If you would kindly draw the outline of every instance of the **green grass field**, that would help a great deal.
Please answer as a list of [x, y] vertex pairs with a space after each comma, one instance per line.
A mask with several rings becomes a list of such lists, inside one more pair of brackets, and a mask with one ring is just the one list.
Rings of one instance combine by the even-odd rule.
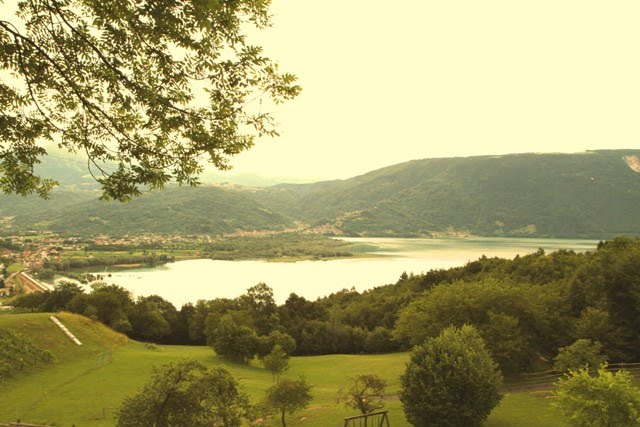
[[[53, 351], [56, 361], [51, 365], [31, 372], [21, 373], [7, 382], [0, 384], [0, 423], [19, 419], [24, 422], [49, 424], [59, 426], [110, 426], [114, 424], [114, 411], [126, 395], [136, 392], [147, 380], [153, 366], [185, 358], [195, 359], [209, 366], [222, 365], [237, 378], [254, 401], [261, 399], [265, 391], [272, 383], [272, 375], [257, 363], [247, 366], [230, 363], [218, 357], [208, 347], [162, 346], [152, 349], [142, 343], [131, 341], [97, 323], [73, 314], [63, 313], [56, 315], [84, 345], [78, 348], [43, 314], [0, 315], [0, 326], [19, 331], [30, 338], [36, 345]], [[384, 355], [339, 355], [292, 358], [291, 367], [285, 375], [295, 377], [302, 374], [313, 386], [314, 401], [307, 409], [288, 417], [287, 426], [342, 426], [344, 417], [356, 414], [335, 401], [338, 389], [344, 385], [348, 378], [361, 373], [375, 373], [388, 381], [388, 393], [395, 395], [399, 389], [399, 377], [403, 371], [408, 353]], [[559, 414], [550, 404], [548, 392], [509, 393], [491, 415], [486, 425], [493, 427], [558, 425]], [[409, 426], [404, 417], [399, 400], [393, 395], [386, 406], [392, 427]], [[279, 420], [274, 420], [271, 425], [279, 425]], [[110, 359], [104, 352], [112, 351]]]
[[6, 269], [9, 274], [13, 273], [18, 272], [24, 269], [24, 267], [22, 264], [18, 263], [14, 263], [12, 264], [8, 265]]

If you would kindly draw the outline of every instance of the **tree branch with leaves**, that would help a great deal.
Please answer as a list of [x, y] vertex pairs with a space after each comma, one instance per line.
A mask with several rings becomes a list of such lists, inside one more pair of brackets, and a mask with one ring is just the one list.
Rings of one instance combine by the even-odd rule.
[[264, 55], [261, 47], [249, 44], [242, 28], [246, 22], [262, 29], [270, 25], [268, 10], [270, 0], [161, 0], [134, 2], [123, 0], [25, 0], [20, 2], [14, 20], [0, 19], [0, 70], [7, 76], [0, 83], [0, 188], [5, 192], [25, 195], [35, 192], [46, 198], [56, 182], [36, 175], [34, 167], [46, 153], [42, 143], [49, 141], [72, 152], [84, 152], [88, 159], [88, 169], [102, 187], [103, 198], [125, 200], [140, 194], [141, 188], [157, 189], [172, 181], [196, 186], [205, 160], [222, 170], [229, 168], [229, 158], [253, 146], [256, 136], [277, 136], [272, 114], [261, 111], [262, 100], [275, 104], [294, 98], [300, 91], [293, 75], [279, 72], [277, 64]]

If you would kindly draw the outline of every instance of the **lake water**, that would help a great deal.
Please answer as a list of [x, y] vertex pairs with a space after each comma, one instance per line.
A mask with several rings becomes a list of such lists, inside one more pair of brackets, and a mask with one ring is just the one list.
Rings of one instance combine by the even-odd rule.
[[152, 269], [123, 270], [112, 272], [107, 281], [124, 287], [138, 296], [157, 294], [170, 301], [178, 308], [188, 302], [195, 302], [199, 299], [212, 299], [220, 297], [234, 298], [244, 293], [246, 289], [263, 281], [272, 288], [277, 303], [283, 303], [292, 292], [311, 300], [351, 286], [360, 291], [386, 284], [395, 283], [404, 271], [417, 274], [431, 269], [458, 266], [479, 258], [483, 255], [509, 258], [530, 253], [542, 248], [547, 252], [562, 249], [580, 251], [596, 249], [597, 241], [591, 240], [493, 238], [439, 239], [353, 238], [344, 238], [349, 242], [367, 244], [367, 251], [373, 256], [366, 258], [352, 258], [324, 261], [302, 261], [293, 263], [256, 261], [189, 260], [176, 262]]

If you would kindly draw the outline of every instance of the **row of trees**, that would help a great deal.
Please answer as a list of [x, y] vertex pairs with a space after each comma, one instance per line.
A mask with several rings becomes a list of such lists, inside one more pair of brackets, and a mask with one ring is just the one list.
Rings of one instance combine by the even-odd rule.
[[116, 255], [109, 254], [98, 257], [83, 257], [71, 258], [60, 261], [45, 261], [43, 265], [45, 269], [60, 272], [66, 272], [72, 269], [84, 269], [94, 267], [110, 266], [124, 264], [142, 264], [146, 266], [154, 266], [164, 264], [173, 261], [175, 257], [164, 254], [157, 254], [144, 251], [140, 254]]
[[449, 326], [474, 325], [493, 357], [505, 374], [539, 369], [540, 360], [547, 360], [549, 365], [563, 352], [588, 347], [599, 360], [634, 361], [640, 342], [640, 239], [619, 238], [602, 244], [595, 251], [584, 253], [562, 251], [546, 254], [542, 251], [511, 260], [483, 257], [464, 266], [443, 270], [433, 270], [421, 275], [402, 275], [397, 283], [359, 293], [354, 290], [344, 290], [314, 301], [292, 294], [281, 306], [275, 303], [272, 289], [262, 283], [248, 289], [246, 293], [234, 299], [201, 300], [178, 309], [159, 296], [139, 297], [135, 302], [127, 291], [117, 286], [95, 285], [90, 294], [73, 284], [60, 284], [54, 291], [26, 295], [15, 300], [16, 307], [42, 311], [67, 310], [92, 317], [136, 339], [163, 343], [210, 345], [220, 354], [244, 363], [256, 356], [265, 357], [277, 344], [286, 354], [303, 355], [341, 353], [378, 353], [408, 349], [438, 335]]

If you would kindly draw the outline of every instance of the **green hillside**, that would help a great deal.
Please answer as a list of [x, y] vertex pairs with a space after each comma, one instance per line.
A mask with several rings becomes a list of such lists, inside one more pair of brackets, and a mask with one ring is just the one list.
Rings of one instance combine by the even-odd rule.
[[613, 150], [568, 154], [526, 154], [417, 160], [384, 168], [350, 179], [307, 184], [289, 184], [263, 188], [206, 186], [196, 188], [174, 187], [147, 194], [128, 203], [98, 201], [93, 191], [66, 191], [55, 194], [51, 201], [0, 196], [0, 216], [15, 216], [3, 222], [5, 229], [41, 229], [74, 234], [174, 233], [219, 235], [239, 231], [267, 230], [276, 231], [303, 224], [321, 233], [374, 236], [424, 236], [443, 234], [493, 236], [531, 236], [604, 238], [622, 234], [639, 234], [640, 227], [640, 150]]
[[17, 333], [25, 337], [32, 343], [41, 349], [50, 351], [54, 358], [54, 364], [63, 364], [76, 360], [83, 359], [120, 346], [129, 342], [127, 337], [108, 328], [102, 324], [76, 314], [68, 313], [56, 313], [55, 315], [76, 337], [83, 345], [79, 346], [70, 340], [57, 325], [50, 320], [51, 313], [0, 315], [0, 328]]
[[[148, 193], [127, 203], [101, 201], [94, 197], [89, 200], [70, 200], [66, 205], [59, 203], [53, 204], [47, 209], [32, 210], [28, 208], [17, 214], [12, 223], [13, 227], [25, 229], [35, 228], [74, 234], [95, 234], [99, 233], [122, 234], [156, 233], [161, 234], [209, 234], [216, 235], [234, 232], [238, 230], [250, 231], [255, 230], [279, 230], [292, 224], [288, 218], [268, 210], [255, 201], [250, 190], [229, 189], [218, 187], [174, 187], [156, 192]], [[35, 205], [42, 206], [42, 202], [29, 196], [28, 200]], [[19, 201], [18, 197], [10, 197]]]
[[289, 207], [287, 213], [296, 215], [313, 224], [331, 224], [344, 234], [365, 235], [428, 235], [435, 232], [458, 232], [489, 236], [511, 236], [602, 237], [614, 234], [637, 234], [640, 230], [640, 173], [633, 170], [625, 160], [625, 156], [640, 156], [640, 150], [617, 150], [613, 151], [596, 151], [579, 154], [530, 154], [417, 160], [380, 169], [352, 179], [305, 185], [280, 186], [263, 196], [263, 203], [276, 206], [286, 200]]
[[27, 227], [31, 225], [35, 226], [34, 222], [30, 219], [42, 214], [56, 212], [77, 204], [97, 199], [99, 197], [99, 193], [91, 191], [72, 191], [60, 189], [53, 192], [50, 199], [42, 199], [34, 195], [25, 197], [0, 193], [0, 217], [11, 216], [15, 216], [23, 218], [21, 222], [14, 221], [10, 224], [13, 226]]
[[[255, 403], [260, 400], [272, 382], [271, 374], [254, 361], [249, 366], [230, 363], [217, 356], [207, 347], [173, 346], [150, 347], [134, 341], [125, 344], [121, 336], [85, 318], [68, 314], [56, 314], [85, 345], [81, 347], [75, 346], [44, 314], [0, 315], [0, 328], [10, 328], [18, 330], [40, 346], [56, 354], [56, 362], [31, 373], [14, 378], [0, 385], [0, 423], [20, 419], [24, 422], [39, 423], [61, 426], [112, 426], [114, 412], [124, 397], [139, 390], [149, 377], [153, 366], [188, 358], [197, 360], [208, 366], [223, 366], [236, 377]], [[295, 379], [302, 373], [313, 386], [314, 398], [309, 408], [287, 418], [287, 425], [294, 426], [323, 427], [342, 424], [342, 419], [355, 413], [335, 401], [338, 389], [344, 386], [349, 377], [365, 373], [375, 373], [388, 381], [387, 391], [390, 395], [385, 409], [389, 410], [390, 420], [394, 427], [408, 427], [400, 403], [395, 396], [399, 388], [399, 375], [404, 371], [407, 353], [382, 355], [335, 355], [291, 358], [291, 368], [285, 375]], [[532, 392], [509, 393], [488, 420], [487, 427], [495, 427], [511, 425], [538, 427], [552, 425], [559, 417], [544, 393]], [[98, 356], [101, 352], [113, 348], [113, 353], [109, 359]]]

